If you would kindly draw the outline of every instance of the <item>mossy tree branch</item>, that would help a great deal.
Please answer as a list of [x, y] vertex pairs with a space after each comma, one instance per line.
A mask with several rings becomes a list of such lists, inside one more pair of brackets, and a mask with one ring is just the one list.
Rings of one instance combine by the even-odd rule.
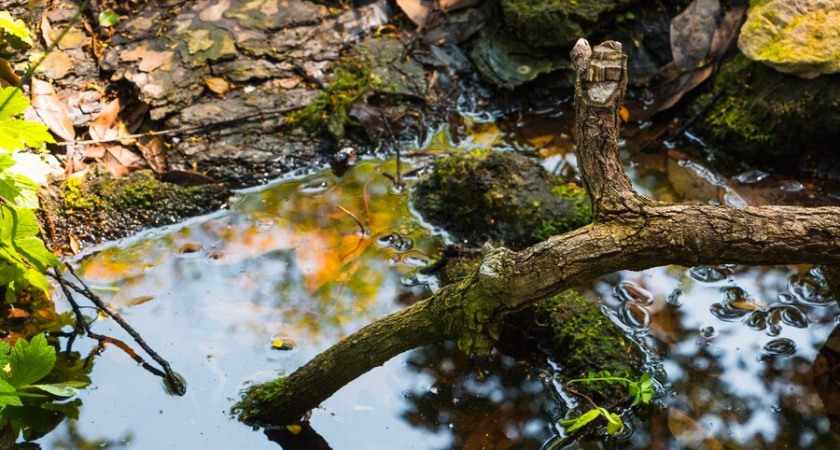
[[591, 225], [560, 235], [516, 253], [503, 247], [487, 252], [479, 269], [458, 284], [446, 287], [430, 298], [372, 324], [336, 344], [284, 380], [253, 387], [236, 407], [240, 420], [252, 425], [279, 426], [295, 422], [348, 382], [402, 352], [418, 346], [456, 338], [462, 351], [486, 353], [492, 348], [505, 315], [594, 278], [621, 270], [640, 270], [669, 264], [694, 265], [733, 263], [755, 265], [806, 263], [840, 266], [840, 208], [828, 207], [813, 208], [774, 206], [740, 208], [691, 204], [666, 204], [647, 199], [634, 192], [618, 158], [618, 113], [626, 83], [626, 56], [622, 54], [620, 44], [609, 41], [592, 49], [581, 39], [571, 53], [577, 70], [576, 95], [578, 158], [584, 183], [592, 199], [596, 218]]

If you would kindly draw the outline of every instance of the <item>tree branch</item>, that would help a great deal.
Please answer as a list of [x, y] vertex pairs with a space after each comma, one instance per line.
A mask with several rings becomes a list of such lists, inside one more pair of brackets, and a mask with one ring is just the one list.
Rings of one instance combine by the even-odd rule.
[[809, 263], [840, 267], [840, 207], [811, 208], [780, 206], [749, 207], [743, 208], [654, 202], [635, 193], [618, 157], [618, 114], [626, 83], [626, 56], [622, 54], [620, 44], [608, 41], [592, 50], [586, 40], [580, 40], [571, 54], [577, 70], [576, 97], [578, 155], [583, 181], [596, 211], [594, 223], [515, 253], [501, 247], [488, 253], [477, 271], [458, 284], [445, 287], [429, 299], [365, 327], [307, 363], [289, 377], [252, 388], [235, 408], [241, 421], [252, 425], [279, 426], [295, 422], [351, 380], [405, 350], [447, 339], [457, 339], [461, 350], [483, 354], [491, 350], [506, 314], [597, 277], [621, 270], [640, 270], [670, 264], [689, 266], [731, 263], [754, 265]]

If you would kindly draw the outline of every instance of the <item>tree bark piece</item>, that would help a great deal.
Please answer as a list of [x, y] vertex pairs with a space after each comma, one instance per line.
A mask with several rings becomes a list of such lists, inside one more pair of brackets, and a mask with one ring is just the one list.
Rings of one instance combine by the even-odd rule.
[[516, 253], [503, 247], [487, 252], [479, 269], [458, 284], [445, 287], [429, 299], [365, 327], [313, 359], [289, 377], [251, 388], [235, 409], [241, 421], [256, 426], [280, 426], [294, 422], [353, 379], [405, 350], [447, 339], [457, 339], [460, 348], [466, 352], [487, 353], [492, 349], [506, 314], [597, 277], [621, 270], [639, 270], [670, 264], [689, 266], [731, 263], [754, 265], [806, 263], [840, 266], [840, 207], [815, 208], [772, 206], [739, 208], [693, 204], [659, 203], [636, 194], [618, 159], [618, 114], [626, 83], [626, 56], [622, 54], [620, 44], [609, 41], [591, 49], [585, 40], [580, 40], [572, 52], [577, 74], [575, 97], [577, 117], [578, 158], [583, 181], [592, 199], [596, 218], [591, 225], [557, 236]]

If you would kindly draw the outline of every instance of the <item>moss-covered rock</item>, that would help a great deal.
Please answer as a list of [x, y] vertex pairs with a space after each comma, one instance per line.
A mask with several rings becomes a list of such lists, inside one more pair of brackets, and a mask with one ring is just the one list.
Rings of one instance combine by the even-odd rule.
[[[507, 319], [508, 323], [520, 329], [536, 341], [538, 345], [554, 361], [564, 368], [562, 372], [566, 380], [584, 377], [589, 373], [606, 370], [618, 376], [628, 375], [634, 379], [640, 377], [645, 355], [637, 344], [626, 337], [625, 333], [604, 314], [597, 305], [580, 296], [577, 292], [570, 290], [552, 298], [531, 306]], [[609, 386], [592, 386], [599, 389], [602, 394]]]
[[820, 75], [840, 72], [840, 2], [832, 1], [770, 0], [753, 0], [747, 14], [747, 19], [741, 29], [739, 40], [739, 49], [752, 60], [761, 62], [781, 72], [795, 75], [805, 78], [814, 78]]
[[70, 178], [57, 189], [51, 189], [49, 194], [44, 195], [50, 222], [54, 224], [56, 232], [49, 240], [56, 245], [67, 244], [67, 234], [72, 234], [78, 239], [92, 243], [124, 237], [143, 229], [176, 223], [186, 218], [218, 210], [224, 205], [230, 194], [229, 190], [222, 184], [213, 184], [191, 187], [184, 187], [158, 180], [151, 171], [139, 171], [121, 179], [114, 179], [104, 171], [94, 168], [82, 178]]
[[457, 239], [475, 247], [491, 239], [514, 249], [530, 245], [546, 238], [585, 225], [591, 221], [591, 212], [586, 195], [577, 188], [550, 174], [534, 161], [520, 154], [485, 151], [451, 156], [438, 161], [431, 175], [419, 183], [413, 195], [414, 206], [428, 221], [445, 229]]
[[725, 152], [752, 162], [790, 164], [789, 158], [829, 151], [836, 151], [835, 144], [840, 137], [840, 78], [836, 75], [809, 80], [782, 74], [766, 66], [752, 62], [743, 55], [739, 55], [731, 61], [722, 66], [714, 78], [712, 92], [699, 98], [695, 105], [704, 105], [711, 102], [701, 126], [708, 136], [719, 141]]
[[572, 45], [578, 38], [588, 36], [601, 20], [614, 20], [612, 13], [633, 3], [636, 0], [501, 0], [505, 23], [528, 45], [541, 48]]

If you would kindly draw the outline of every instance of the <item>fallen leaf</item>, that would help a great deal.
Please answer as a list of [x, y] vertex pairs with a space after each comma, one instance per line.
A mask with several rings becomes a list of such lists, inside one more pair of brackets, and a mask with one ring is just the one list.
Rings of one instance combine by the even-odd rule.
[[17, 85], [20, 81], [20, 79], [15, 73], [9, 62], [4, 59], [0, 58], [0, 80], [7, 82], [9, 86]]
[[152, 169], [155, 172], [159, 174], [166, 172], [168, 165], [166, 154], [166, 146], [163, 140], [158, 136], [147, 136], [140, 139], [137, 143], [143, 157]]
[[80, 245], [78, 239], [74, 234], [70, 233], [69, 235], [68, 233], [69, 245], [71, 250], [73, 254], [73, 255], [77, 255], [80, 251]]
[[54, 41], [54, 36], [52, 27], [50, 22], [46, 14], [42, 14], [41, 23], [40, 27], [45, 44], [48, 47], [52, 45]]
[[746, 16], [746, 5], [740, 5], [726, 12], [722, 21], [715, 31], [710, 44], [709, 55], [715, 61], [721, 61], [729, 49], [733, 47], [737, 40], [741, 26]]
[[226, 94], [230, 89], [230, 85], [224, 78], [214, 77], [205, 77], [203, 80], [210, 91], [220, 95]]
[[115, 99], [104, 107], [96, 118], [95, 117], [89, 126], [89, 132], [91, 139], [98, 140], [110, 139], [112, 137], [106, 137], [108, 131], [113, 129], [117, 121], [120, 110], [120, 103], [119, 99]]
[[65, 108], [65, 103], [58, 98], [52, 85], [48, 82], [32, 78], [31, 105], [40, 119], [50, 130], [55, 135], [65, 141], [73, 141], [76, 135], [73, 124], [68, 115]]
[[671, 48], [676, 66], [681, 69], [694, 69], [708, 55], [713, 35], [718, 25], [718, 21], [721, 11], [721, 6], [719, 0], [694, 0], [684, 11], [672, 19], [670, 26], [670, 34]]
[[38, 67], [37, 71], [45, 74], [47, 78], [54, 80], [60, 79], [66, 76], [74, 67], [74, 62], [72, 58], [61, 50], [54, 50], [46, 56]]
[[419, 26], [424, 24], [433, 4], [433, 0], [396, 0], [396, 2], [410, 20]]

